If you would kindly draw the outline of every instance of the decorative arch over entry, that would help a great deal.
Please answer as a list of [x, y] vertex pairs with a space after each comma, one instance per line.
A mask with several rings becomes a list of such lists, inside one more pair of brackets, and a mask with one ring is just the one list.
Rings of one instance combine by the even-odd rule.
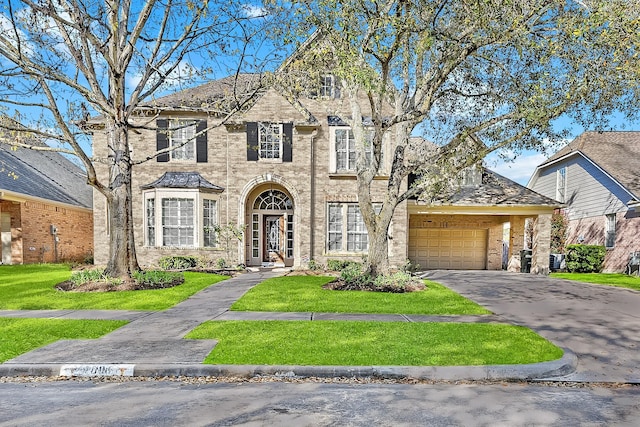
[[266, 174], [255, 178], [244, 187], [240, 201], [241, 205], [239, 208], [241, 221], [247, 225], [247, 230], [245, 234], [244, 257], [247, 265], [272, 266], [292, 266], [299, 252], [295, 244], [297, 231], [297, 192], [278, 175]]

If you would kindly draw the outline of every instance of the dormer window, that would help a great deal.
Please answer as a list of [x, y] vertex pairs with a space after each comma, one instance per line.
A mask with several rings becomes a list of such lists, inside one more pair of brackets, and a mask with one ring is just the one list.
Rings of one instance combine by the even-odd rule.
[[482, 183], [482, 170], [476, 166], [472, 166], [462, 171], [461, 186], [465, 188], [471, 188], [480, 186]]

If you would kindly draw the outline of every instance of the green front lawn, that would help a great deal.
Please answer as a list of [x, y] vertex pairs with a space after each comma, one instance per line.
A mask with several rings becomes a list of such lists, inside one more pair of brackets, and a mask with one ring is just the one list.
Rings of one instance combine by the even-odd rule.
[[589, 283], [606, 285], [631, 289], [636, 290], [640, 290], [640, 277], [617, 273], [551, 273], [551, 277], [583, 282]]
[[409, 314], [435, 315], [490, 314], [487, 310], [443, 286], [435, 282], [425, 281], [428, 290], [418, 292], [400, 293], [325, 290], [321, 287], [333, 279], [329, 277], [315, 276], [287, 276], [269, 279], [257, 285], [232, 305], [231, 310], [238, 311], [314, 312], [348, 313]]
[[0, 364], [19, 355], [62, 339], [93, 339], [98, 338], [126, 324], [128, 321], [106, 320], [80, 320], [58, 319], [34, 319], [0, 318]]
[[529, 329], [517, 326], [494, 324], [326, 321], [210, 321], [201, 325], [185, 337], [192, 339], [216, 339], [220, 341], [204, 362], [210, 364], [320, 365], [370, 366], [374, 365], [419, 366], [487, 365], [500, 364], [524, 364], [555, 360], [562, 357], [563, 351]]
[[185, 272], [185, 282], [181, 285], [165, 289], [112, 292], [102, 292], [80, 293], [56, 291], [55, 285], [70, 278], [71, 274], [70, 268], [66, 265], [48, 264], [39, 265], [16, 265], [0, 266], [0, 309], [28, 310], [61, 309], [106, 309], [129, 310], [148, 310], [155, 311], [167, 309], [184, 300], [199, 291], [228, 277], [203, 273]]

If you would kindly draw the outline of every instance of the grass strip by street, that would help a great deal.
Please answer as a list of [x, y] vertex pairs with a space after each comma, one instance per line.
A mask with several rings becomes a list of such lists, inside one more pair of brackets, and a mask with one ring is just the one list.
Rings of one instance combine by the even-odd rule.
[[529, 329], [519, 326], [495, 324], [440, 323], [326, 321], [210, 321], [201, 325], [187, 335], [188, 339], [216, 339], [220, 341], [204, 362], [208, 364], [320, 365], [371, 366], [453, 366], [470, 365], [525, 364], [555, 360], [562, 357], [563, 351]]
[[640, 290], [640, 277], [617, 273], [551, 273], [550, 276], [554, 278], [564, 279], [588, 283], [606, 285], [610, 286], [626, 288], [634, 290]]
[[63, 339], [95, 339], [113, 331], [129, 322], [121, 320], [84, 320], [62, 319], [34, 319], [0, 318], [0, 363], [35, 349]]
[[346, 313], [409, 314], [438, 315], [472, 315], [491, 314], [487, 310], [436, 282], [426, 281], [427, 289], [423, 291], [404, 293], [324, 290], [322, 286], [332, 280], [332, 277], [318, 276], [286, 276], [268, 279], [253, 288], [231, 306], [232, 311], [315, 312]]
[[157, 311], [167, 309], [184, 300], [199, 291], [228, 277], [204, 273], [185, 272], [185, 282], [179, 286], [163, 289], [110, 292], [64, 292], [54, 289], [55, 285], [70, 278], [72, 272], [68, 266], [57, 264], [36, 264], [34, 265], [16, 265], [0, 266], [0, 309], [17, 310], [70, 309], [103, 309], [126, 310], [142, 310]]

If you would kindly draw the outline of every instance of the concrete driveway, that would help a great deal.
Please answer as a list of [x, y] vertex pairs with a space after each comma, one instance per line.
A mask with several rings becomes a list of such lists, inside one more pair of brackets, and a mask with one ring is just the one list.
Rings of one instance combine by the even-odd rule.
[[571, 349], [579, 357], [577, 371], [564, 379], [573, 381], [624, 382], [640, 383], [640, 292], [618, 288], [580, 283], [540, 276], [499, 271], [447, 271], [438, 270], [425, 273], [425, 277], [443, 284], [492, 311], [512, 323], [529, 327], [559, 346]]

